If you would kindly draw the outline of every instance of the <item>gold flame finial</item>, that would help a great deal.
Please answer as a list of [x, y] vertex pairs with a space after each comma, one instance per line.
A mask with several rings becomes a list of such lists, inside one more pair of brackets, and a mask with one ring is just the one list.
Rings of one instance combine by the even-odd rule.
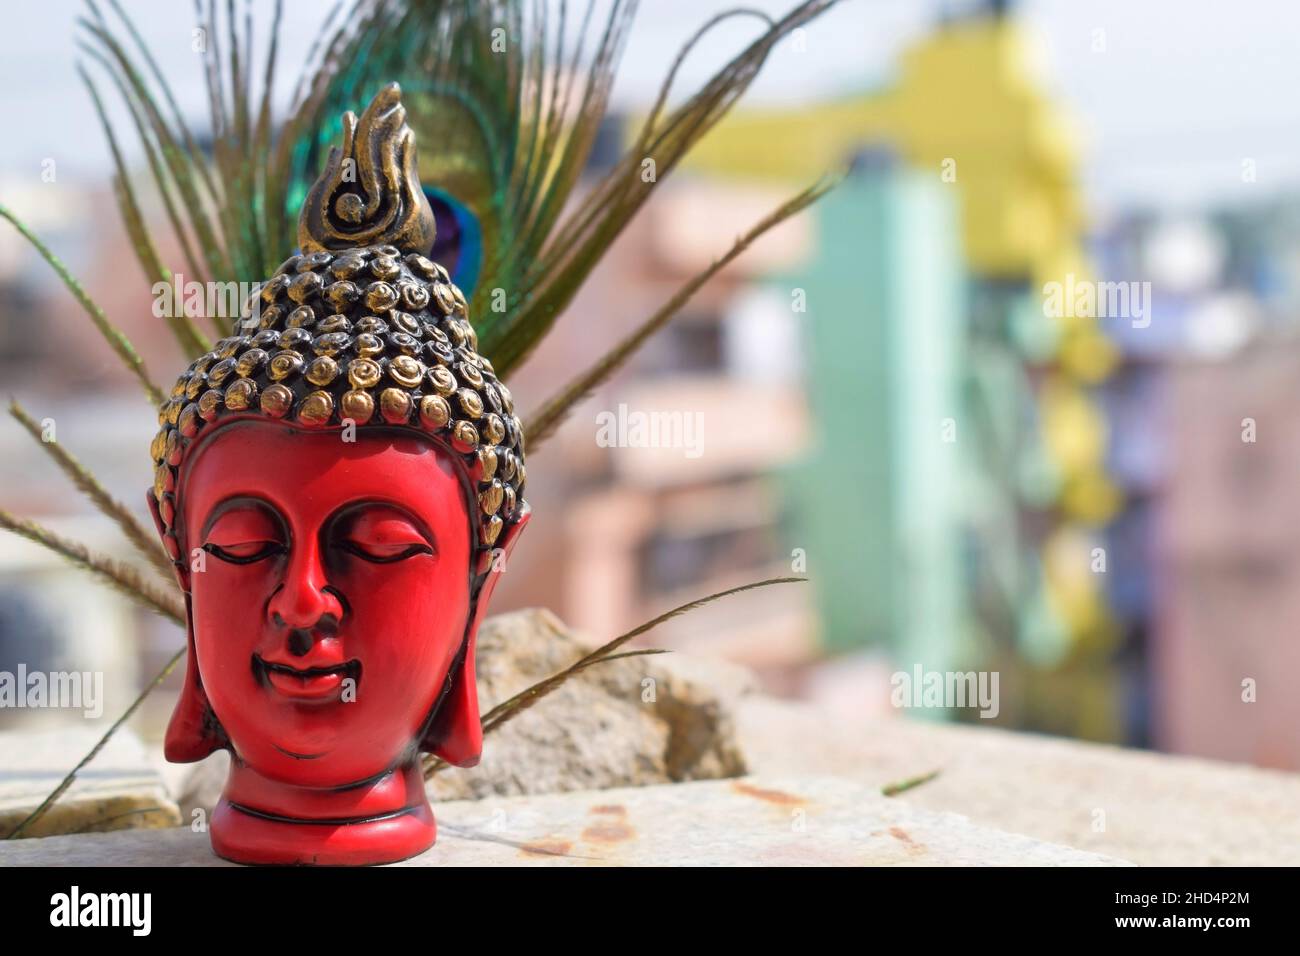
[[398, 83], [390, 83], [377, 94], [359, 119], [350, 111], [343, 115], [343, 147], [331, 147], [326, 167], [309, 192], [299, 217], [298, 240], [303, 253], [383, 244], [392, 245], [408, 253], [429, 254], [435, 237], [435, 219], [419, 182], [414, 134], [407, 124]]

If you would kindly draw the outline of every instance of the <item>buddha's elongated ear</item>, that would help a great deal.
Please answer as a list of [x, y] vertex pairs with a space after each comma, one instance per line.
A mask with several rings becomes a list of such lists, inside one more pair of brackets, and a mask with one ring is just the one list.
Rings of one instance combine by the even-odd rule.
[[[176, 568], [177, 580], [185, 594], [187, 655], [184, 679], [181, 692], [166, 731], [164, 743], [164, 756], [169, 762], [182, 763], [199, 761], [225, 745], [219, 725], [202, 688], [195, 650], [187, 569], [182, 566]], [[160, 535], [166, 532], [153, 493], [147, 495], [150, 512]]]
[[165, 734], [164, 755], [169, 762], [177, 763], [195, 762], [226, 746], [224, 735], [202, 687], [199, 672], [189, 611], [190, 597], [186, 594], [188, 650], [183, 685]]
[[480, 588], [467, 632], [467, 645], [463, 664], [453, 678], [451, 689], [422, 740], [420, 749], [436, 755], [454, 766], [469, 767], [476, 766], [481, 757], [483, 737], [477, 693], [475, 658], [477, 633], [501, 574], [506, 570], [510, 553], [531, 516], [525, 503], [518, 519], [504, 530], [491, 551], [482, 553], [480, 559], [487, 564], [487, 574]]
[[[161, 515], [158, 502], [152, 490], [146, 493], [147, 506], [160, 539], [166, 545], [168, 537], [168, 528]], [[180, 555], [174, 558], [169, 552], [168, 556], [173, 562], [173, 567], [177, 582], [182, 591], [189, 593], [189, 582], [188, 565], [175, 563], [177, 558], [183, 562], [185, 555]], [[171, 543], [175, 544], [174, 538]]]

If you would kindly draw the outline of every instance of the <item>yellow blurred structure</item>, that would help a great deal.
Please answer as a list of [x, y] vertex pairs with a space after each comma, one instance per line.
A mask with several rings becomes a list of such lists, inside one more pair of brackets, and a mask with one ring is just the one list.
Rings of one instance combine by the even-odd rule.
[[1092, 275], [1083, 246], [1085, 220], [1077, 184], [1078, 142], [1068, 116], [1046, 96], [1035, 72], [1031, 45], [1013, 19], [988, 13], [943, 24], [903, 55], [894, 86], [809, 109], [739, 113], [720, 125], [691, 153], [685, 168], [698, 173], [804, 183], [877, 150], [934, 175], [957, 190], [964, 255], [970, 275], [994, 289], [1016, 288], [1035, 348], [1017, 340], [1011, 316], [1004, 314], [1001, 346], [1026, 368], [1024, 379], [1038, 416], [1038, 434], [1032, 438], [1053, 479], [1046, 503], [1058, 517], [1040, 542], [1042, 591], [1035, 602], [1049, 611], [1071, 646], [1109, 644], [1115, 635], [1098, 574], [1080, 574], [1061, 560], [1064, 542], [1079, 542], [1113, 517], [1122, 505], [1122, 495], [1106, 473], [1107, 424], [1090, 390], [1113, 370], [1118, 354], [1099, 328], [1094, 310], [1069, 295], [1048, 297], [1052, 282], [1071, 289], [1089, 285]]
[[690, 153], [688, 168], [729, 176], [810, 180], [844, 163], [853, 149], [873, 144], [888, 147], [914, 166], [931, 169], [959, 189], [965, 254], [973, 272], [993, 278], [1050, 278], [1050, 270], [1068, 257], [1077, 260], [1083, 221], [1076, 185], [1076, 140], [1069, 122], [1038, 88], [1026, 40], [1012, 20], [982, 18], [949, 24], [904, 54], [896, 87], [810, 109], [740, 114], [720, 125]]

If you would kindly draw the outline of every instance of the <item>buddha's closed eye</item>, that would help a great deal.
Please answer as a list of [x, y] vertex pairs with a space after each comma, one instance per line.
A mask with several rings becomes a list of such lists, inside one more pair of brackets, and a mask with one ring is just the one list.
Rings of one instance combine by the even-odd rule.
[[283, 553], [287, 550], [287, 539], [280, 522], [263, 508], [253, 504], [241, 505], [224, 510], [210, 523], [202, 549], [221, 560], [236, 564], [250, 564]]
[[433, 556], [435, 552], [430, 535], [421, 529], [415, 521], [396, 509], [384, 506], [375, 506], [358, 509], [340, 519], [337, 537], [338, 546], [349, 553], [368, 561], [379, 563], [396, 562], [422, 554]]

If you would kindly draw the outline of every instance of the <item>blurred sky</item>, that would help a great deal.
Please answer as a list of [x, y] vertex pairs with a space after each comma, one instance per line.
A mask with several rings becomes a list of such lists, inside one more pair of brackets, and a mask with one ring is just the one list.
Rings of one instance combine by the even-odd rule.
[[[1043, 82], [1073, 108], [1084, 136], [1084, 185], [1096, 211], [1136, 204], [1199, 206], [1239, 186], [1242, 159], [1254, 159], [1263, 186], [1294, 187], [1300, 184], [1300, 61], [1294, 39], [1300, 34], [1300, 5], [1289, 0], [1088, 0], [1025, 0], [1012, 6], [1040, 44]], [[0, 37], [0, 113], [8, 126], [0, 141], [0, 180], [38, 175], [42, 159], [56, 157], [61, 180], [101, 177], [108, 168], [108, 152], [75, 70], [77, 47], [75, 21], [85, 8], [76, 0], [46, 0], [40, 3], [7, 5]], [[970, 8], [968, 0], [846, 0], [807, 30], [807, 52], [799, 53], [788, 42], [776, 49], [747, 103], [800, 101], [873, 87], [889, 81], [900, 51], [943, 16]], [[729, 0], [645, 0], [614, 92], [617, 104], [636, 107], [652, 98], [679, 45], [711, 15], [733, 5]], [[177, 0], [124, 0], [190, 116], [201, 117], [206, 109], [198, 55], [191, 51], [192, 6]], [[691, 89], [757, 30], [754, 20], [725, 24], [701, 44], [683, 68], [678, 90]], [[288, 0], [286, 22], [302, 27], [286, 31], [282, 39], [282, 81], [295, 74], [330, 3]], [[794, 0], [747, 0], [745, 5], [778, 14], [790, 8]], [[1105, 51], [1093, 52], [1096, 30], [1104, 30]], [[259, 1], [254, 10], [264, 23], [272, 4]], [[279, 90], [282, 103], [291, 91], [283, 81]]]

